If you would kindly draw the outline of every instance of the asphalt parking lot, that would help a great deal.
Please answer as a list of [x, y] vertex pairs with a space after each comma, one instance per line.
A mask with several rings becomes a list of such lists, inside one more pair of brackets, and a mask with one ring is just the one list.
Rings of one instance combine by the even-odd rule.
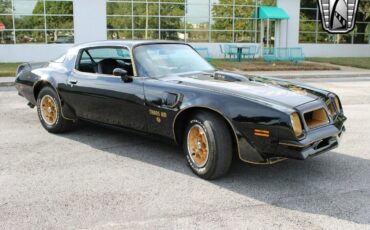
[[0, 229], [144, 229], [265, 229], [269, 228], [288, 229], [370, 229], [370, 79], [364, 78], [354, 81], [339, 79], [312, 81], [309, 84], [335, 91], [341, 96], [348, 119], [346, 133], [339, 148], [303, 162], [291, 160], [269, 166], [254, 166], [235, 161], [229, 174], [220, 180], [208, 182], [193, 175], [187, 165], [180, 149], [172, 145], [132, 134], [108, 129], [87, 124], [83, 124], [73, 131], [62, 135], [53, 135], [46, 132], [39, 123], [36, 112], [28, 108], [24, 99], [18, 96], [13, 88], [0, 86]]

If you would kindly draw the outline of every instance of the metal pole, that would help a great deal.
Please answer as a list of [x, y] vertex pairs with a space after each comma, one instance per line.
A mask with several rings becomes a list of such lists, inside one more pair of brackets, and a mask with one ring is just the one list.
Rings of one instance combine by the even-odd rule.
[[14, 5], [14, 0], [11, 1], [12, 5], [12, 18], [13, 30], [13, 34], [14, 44], [16, 44], [16, 30], [15, 23], [15, 19], [14, 8], [15, 10]]
[[148, 37], [148, 13], [149, 15], [148, 8], [148, 0], [146, 0], [146, 21], [145, 34], [145, 38], [147, 41]]
[[264, 33], [264, 26], [263, 19], [261, 19], [261, 23], [260, 34], [260, 41], [261, 47], [260, 52], [261, 50], [261, 56], [263, 55], [263, 51], [264, 45], [263, 41]]
[[289, 35], [288, 30], [289, 26], [288, 21], [287, 19], [286, 22], [286, 49], [288, 46], [288, 33]]
[[266, 43], [268, 49], [270, 46], [270, 19], [267, 19], [267, 36]]
[[[45, 0], [43, 1], [44, 7], [43, 6], [44, 18], [44, 30], [45, 42], [43, 42], [47, 44], [48, 42], [48, 36], [47, 29], [48, 25], [47, 24], [46, 9], [46, 2]], [[54, 37], [54, 41], [57, 39]], [[54, 31], [54, 35], [55, 36], [55, 32]]]

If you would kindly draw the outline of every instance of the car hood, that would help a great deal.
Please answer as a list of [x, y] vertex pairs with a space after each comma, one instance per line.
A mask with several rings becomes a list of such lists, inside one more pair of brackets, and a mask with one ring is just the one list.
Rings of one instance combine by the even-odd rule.
[[315, 91], [305, 88], [292, 82], [269, 78], [253, 76], [245, 76], [223, 72], [218, 72], [212, 75], [204, 73], [198, 73], [165, 77], [160, 79], [164, 81], [198, 88], [229, 95], [237, 96], [243, 98], [253, 99], [276, 104], [292, 108], [318, 99], [319, 97]]

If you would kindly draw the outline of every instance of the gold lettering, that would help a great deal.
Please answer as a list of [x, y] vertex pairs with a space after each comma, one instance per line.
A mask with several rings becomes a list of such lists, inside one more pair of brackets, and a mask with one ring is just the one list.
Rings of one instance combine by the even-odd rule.
[[155, 110], [149, 109], [149, 114], [153, 116], [160, 116], [160, 112]]
[[155, 110], [149, 109], [149, 115], [158, 117], [159, 118], [167, 118], [167, 114], [166, 112], [162, 112]]

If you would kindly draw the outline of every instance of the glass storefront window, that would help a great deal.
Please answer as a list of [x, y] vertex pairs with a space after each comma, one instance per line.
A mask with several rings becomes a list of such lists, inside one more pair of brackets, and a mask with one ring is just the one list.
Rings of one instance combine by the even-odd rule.
[[16, 31], [16, 43], [44, 43], [46, 42], [45, 37], [45, 32], [43, 31], [29, 31], [23, 30], [21, 31]]
[[112, 40], [117, 39], [132, 39], [132, 30], [117, 30], [111, 31], [113, 30], [109, 31], [108, 32], [108, 39]]
[[159, 31], [157, 30], [147, 30], [149, 31], [141, 30], [135, 30], [134, 37], [133, 35], [134, 39], [140, 40], [147, 39], [157, 39], [159, 35]]
[[186, 27], [187, 30], [208, 30], [209, 26], [209, 18], [187, 18], [187, 22]]
[[134, 29], [156, 29], [158, 28], [159, 20], [157, 17], [135, 17], [133, 18], [134, 24]]
[[6, 28], [1, 34], [0, 43], [5, 44], [41, 43], [74, 43], [73, 12], [73, 0], [2, 0], [0, 3], [0, 23], [4, 24]]
[[276, 5], [276, 0], [107, 0], [107, 21], [108, 39], [141, 39], [153, 39], [176, 40], [196, 42], [256, 42], [257, 33], [258, 33], [256, 13], [258, 6], [263, 5]]
[[165, 30], [161, 30], [160, 35], [162, 40], [172, 40], [185, 41], [185, 31], [181, 30], [173, 30], [169, 31]]
[[256, 39], [255, 33], [250, 31], [237, 31], [235, 34], [235, 42], [239, 42], [241, 43], [245, 42], [249, 43], [253, 43], [258, 42], [254, 39]]
[[108, 17], [107, 22], [108, 29], [132, 29], [132, 18], [127, 16], [123, 16], [121, 17]]
[[211, 41], [214, 42], [233, 42], [233, 32], [231, 31], [212, 31], [211, 34]]

